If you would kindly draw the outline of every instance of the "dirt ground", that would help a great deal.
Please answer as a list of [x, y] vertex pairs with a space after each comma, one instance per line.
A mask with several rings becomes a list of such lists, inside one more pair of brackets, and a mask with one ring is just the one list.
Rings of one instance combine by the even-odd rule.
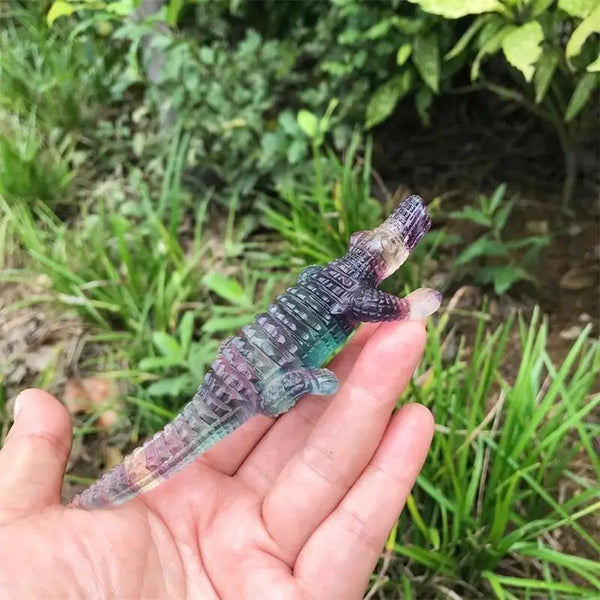
[[[499, 316], [512, 306], [526, 311], [538, 303], [549, 320], [551, 352], [559, 360], [582, 328], [589, 323], [593, 325], [592, 336], [600, 334], [600, 126], [592, 125], [581, 143], [575, 192], [569, 206], [563, 206], [562, 191], [565, 170], [563, 154], [555, 132], [522, 109], [502, 102], [488, 95], [457, 96], [441, 109], [432, 110], [436, 120], [427, 128], [399, 113], [375, 133], [374, 166], [388, 189], [416, 192], [429, 199], [440, 197], [445, 212], [457, 210], [481, 193], [491, 194], [500, 183], [507, 182], [509, 196], [516, 194], [519, 198], [506, 229], [508, 239], [543, 234], [550, 235], [550, 245], [542, 253], [533, 273], [537, 280], [535, 284], [527, 282], [518, 284], [496, 302], [503, 307]], [[433, 225], [461, 235], [466, 244], [482, 232], [461, 222], [448, 220]], [[441, 269], [450, 269], [454, 254], [440, 257]], [[461, 282], [455, 280], [447, 291], [451, 294]]]

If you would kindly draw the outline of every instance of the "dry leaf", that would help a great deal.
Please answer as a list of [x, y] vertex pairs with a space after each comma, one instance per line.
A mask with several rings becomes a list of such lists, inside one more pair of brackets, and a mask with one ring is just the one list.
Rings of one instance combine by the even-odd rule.
[[531, 220], [526, 222], [525, 226], [528, 233], [539, 235], [547, 235], [549, 231], [549, 226], [548, 221], [544, 220]]
[[66, 382], [64, 394], [64, 403], [72, 414], [83, 412], [87, 414], [99, 412], [97, 423], [100, 428], [110, 428], [117, 422], [120, 408], [117, 402], [119, 392], [116, 384], [111, 380], [98, 376], [85, 378], [73, 379]]
[[578, 338], [582, 331], [582, 327], [575, 325], [571, 326], [571, 327], [564, 329], [559, 332], [559, 337], [564, 340], [570, 341], [574, 340]]
[[596, 284], [598, 276], [594, 268], [577, 268], [577, 267], [569, 270], [562, 276], [558, 284], [564, 289], [576, 291], [585, 289], [591, 287]]
[[108, 471], [123, 461], [123, 454], [117, 447], [113, 446], [107, 446], [104, 450], [104, 470]]

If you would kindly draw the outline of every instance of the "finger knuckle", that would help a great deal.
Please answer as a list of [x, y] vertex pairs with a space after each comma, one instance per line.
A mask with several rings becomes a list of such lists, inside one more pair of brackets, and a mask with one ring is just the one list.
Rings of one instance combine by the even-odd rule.
[[333, 449], [325, 447], [319, 444], [308, 444], [303, 450], [301, 456], [301, 462], [303, 466], [330, 485], [342, 488], [346, 491], [350, 488], [351, 482], [348, 481], [348, 477], [343, 471], [340, 466], [337, 454]]
[[369, 520], [352, 509], [341, 507], [336, 512], [337, 516], [344, 531], [348, 533], [353, 538], [378, 554], [381, 550], [382, 542], [376, 534], [372, 524]]

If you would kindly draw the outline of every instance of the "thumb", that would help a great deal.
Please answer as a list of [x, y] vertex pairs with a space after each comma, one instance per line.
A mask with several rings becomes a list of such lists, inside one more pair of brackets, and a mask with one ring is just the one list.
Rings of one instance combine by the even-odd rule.
[[41, 390], [30, 389], [21, 393], [15, 402], [15, 421], [0, 452], [0, 525], [11, 520], [42, 510], [51, 505], [60, 503], [60, 496], [63, 476], [71, 446], [71, 422], [67, 410], [52, 396]]

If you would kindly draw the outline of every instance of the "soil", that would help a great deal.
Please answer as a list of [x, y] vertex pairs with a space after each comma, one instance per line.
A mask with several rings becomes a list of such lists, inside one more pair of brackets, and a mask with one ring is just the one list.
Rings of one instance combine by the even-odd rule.
[[[600, 327], [600, 126], [592, 124], [581, 142], [575, 194], [568, 206], [563, 206], [564, 157], [555, 132], [523, 109], [504, 103], [492, 95], [474, 94], [445, 99], [443, 107], [434, 107], [435, 121], [427, 128], [400, 111], [375, 132], [374, 166], [386, 188], [398, 195], [414, 191], [430, 200], [439, 197], [444, 214], [475, 202], [478, 194], [490, 194], [502, 183], [507, 182], [509, 197], [517, 196], [518, 200], [505, 230], [507, 239], [517, 239], [528, 235], [545, 234], [550, 235], [550, 246], [541, 252], [539, 263], [534, 266], [535, 283], [518, 284], [497, 301], [507, 308], [511, 305], [529, 312], [537, 303], [549, 320], [551, 354], [556, 359], [563, 358], [573, 340], [585, 325], [592, 324], [592, 335], [599, 336]], [[433, 226], [444, 226], [449, 233], [461, 235], [463, 242], [458, 248], [442, 250], [439, 269], [451, 271], [450, 264], [460, 249], [483, 232], [460, 220], [438, 221]], [[450, 296], [463, 282], [452, 281], [444, 292]]]

